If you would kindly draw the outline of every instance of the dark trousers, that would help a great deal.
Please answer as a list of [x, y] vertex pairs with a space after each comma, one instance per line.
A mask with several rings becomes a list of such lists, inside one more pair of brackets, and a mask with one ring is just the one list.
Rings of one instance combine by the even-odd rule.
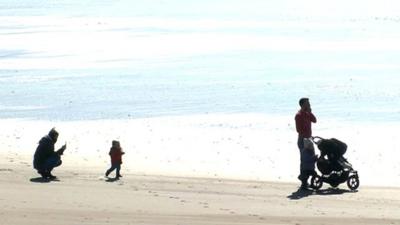
[[106, 176], [107, 176], [112, 172], [115, 170], [116, 170], [116, 177], [119, 177], [120, 176], [120, 172], [121, 164], [119, 163], [115, 163], [113, 164], [112, 164], [110, 168], [106, 171]]
[[303, 168], [305, 167], [302, 161], [302, 154], [305, 154], [303, 150], [304, 146], [304, 138], [299, 136], [298, 139], [297, 144], [299, 149], [300, 155], [300, 174], [298, 177], [299, 180], [301, 181], [302, 185], [307, 185], [307, 182], [310, 176], [316, 175], [316, 174], [315, 170], [305, 169]]
[[61, 157], [59, 155], [55, 154], [48, 158], [47, 158], [45, 162], [37, 168], [38, 172], [46, 172], [50, 173], [54, 168], [60, 166], [62, 164]]
[[304, 142], [303, 138], [299, 136], [298, 138], [297, 145], [299, 149], [300, 157], [300, 175], [302, 170], [302, 166], [301, 157], [302, 159], [301, 155], [303, 151], [302, 151], [304, 147]]
[[316, 174], [315, 170], [301, 170], [299, 177], [299, 178], [301, 181], [302, 185], [305, 185], [303, 186], [307, 185], [307, 182], [310, 176], [316, 175]]

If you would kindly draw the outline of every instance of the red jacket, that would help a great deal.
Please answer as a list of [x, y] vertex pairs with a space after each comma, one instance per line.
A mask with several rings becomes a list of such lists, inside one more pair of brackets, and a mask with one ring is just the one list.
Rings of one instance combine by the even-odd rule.
[[122, 156], [124, 153], [121, 148], [112, 147], [110, 150], [109, 154], [111, 158], [111, 163], [114, 164], [122, 164]]
[[316, 117], [310, 112], [299, 110], [295, 117], [296, 125], [296, 129], [300, 137], [304, 138], [308, 138], [312, 136], [311, 123], [316, 123]]

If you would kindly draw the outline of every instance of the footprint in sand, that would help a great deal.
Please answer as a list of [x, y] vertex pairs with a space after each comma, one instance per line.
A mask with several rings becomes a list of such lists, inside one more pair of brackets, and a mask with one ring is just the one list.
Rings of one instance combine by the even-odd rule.
[[206, 202], [198, 202], [198, 204], [203, 205], [203, 208], [209, 208], [209, 204]]
[[139, 189], [135, 186], [131, 186], [131, 188], [135, 191], [139, 191]]

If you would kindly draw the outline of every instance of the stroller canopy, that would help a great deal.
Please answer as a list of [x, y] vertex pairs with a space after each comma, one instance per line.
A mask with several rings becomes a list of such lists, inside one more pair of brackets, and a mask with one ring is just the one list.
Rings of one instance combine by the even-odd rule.
[[321, 156], [323, 156], [327, 155], [330, 160], [336, 160], [343, 156], [345, 153], [347, 149], [347, 145], [341, 141], [334, 138], [330, 138], [332, 139], [322, 139], [317, 145], [321, 152]]

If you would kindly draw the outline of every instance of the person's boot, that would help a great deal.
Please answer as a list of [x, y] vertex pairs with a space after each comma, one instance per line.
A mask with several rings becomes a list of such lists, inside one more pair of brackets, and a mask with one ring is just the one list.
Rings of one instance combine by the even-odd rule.
[[303, 190], [308, 190], [309, 185], [308, 185], [307, 181], [308, 179], [307, 178], [309, 177], [305, 177], [304, 175], [300, 178], [302, 178], [301, 181], [301, 187], [299, 187]]
[[46, 175], [47, 179], [53, 180], [57, 178], [57, 177], [51, 174], [52, 168], [48, 170], [46, 170]]
[[105, 178], [106, 176], [107, 178], [110, 173], [110, 171], [108, 169], [105, 174]]
[[50, 171], [46, 170], [42, 172], [42, 177], [45, 179], [51, 179], [49, 180], [53, 179], [55, 179], [51, 177], [54, 177], [51, 173]]
[[41, 170], [38, 171], [38, 172], [41, 176], [43, 179], [47, 179], [47, 173], [45, 171]]
[[48, 172], [48, 179], [53, 180], [54, 180], [58, 178], [50, 173], [52, 172]]
[[122, 178], [122, 175], [119, 173], [116, 174], [116, 179]]
[[301, 187], [300, 185], [300, 189], [304, 190], [308, 190], [308, 186], [307, 182], [302, 182]]

